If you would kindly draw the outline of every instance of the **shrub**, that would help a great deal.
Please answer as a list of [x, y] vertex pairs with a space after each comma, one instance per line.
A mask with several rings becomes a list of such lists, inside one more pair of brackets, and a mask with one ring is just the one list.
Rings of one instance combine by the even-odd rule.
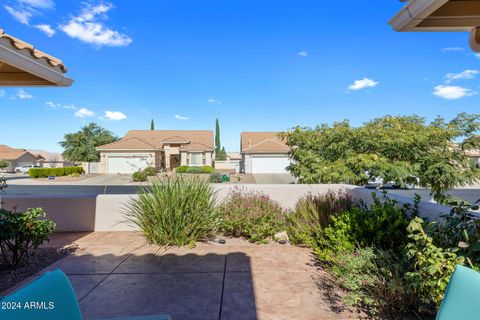
[[146, 173], [142, 171], [137, 171], [139, 172], [134, 172], [132, 175], [132, 180], [135, 182], [142, 182], [147, 181], [148, 178]]
[[299, 200], [293, 213], [288, 216], [288, 233], [291, 241], [296, 244], [304, 244], [315, 248], [315, 241], [322, 229], [326, 227], [331, 221], [332, 217], [340, 212], [351, 209], [353, 205], [353, 201], [346, 193], [329, 191], [328, 193], [315, 195], [310, 194]]
[[223, 175], [219, 172], [215, 172], [211, 174], [210, 175], [210, 182], [213, 183], [222, 183], [223, 181], [222, 182], [222, 177]]
[[8, 167], [9, 166], [9, 162], [5, 160], [0, 159], [0, 170]]
[[29, 209], [24, 212], [17, 212], [0, 209], [0, 246], [2, 254], [5, 260], [11, 267], [15, 268], [28, 262], [31, 251], [37, 249], [44, 241], [48, 240], [49, 235], [54, 231], [56, 226], [54, 222], [45, 218], [45, 214], [41, 208]]
[[155, 167], [148, 167], [143, 170], [143, 171], [146, 175], [147, 176], [155, 176], [157, 175], [157, 171]]
[[215, 204], [216, 197], [209, 182], [197, 178], [185, 179], [179, 175], [175, 177], [155, 182], [151, 186], [140, 189], [138, 196], [130, 199], [125, 212], [126, 219], [141, 229], [147, 239], [151, 243], [159, 245], [194, 245], [196, 241], [211, 239], [216, 233], [220, 225], [220, 218]]
[[84, 171], [82, 167], [65, 167], [61, 168], [33, 168], [29, 169], [29, 175], [34, 178], [45, 178], [51, 176], [68, 176], [74, 174], [84, 174]]
[[442, 300], [450, 278], [454, 271], [457, 264], [463, 265], [465, 262], [464, 256], [457, 256], [456, 251], [459, 249], [445, 249], [438, 247], [433, 243], [433, 239], [427, 235], [423, 228], [424, 221], [419, 218], [415, 218], [408, 226], [408, 238], [412, 241], [406, 246], [407, 254], [413, 265], [413, 271], [405, 273], [405, 276], [410, 288], [418, 295], [423, 303], [427, 304], [434, 304], [437, 308]]
[[229, 195], [226, 201], [221, 205], [220, 210], [221, 216], [223, 220], [221, 229], [227, 235], [237, 237], [243, 237], [254, 243], [263, 243], [274, 236], [277, 232], [281, 231], [285, 228], [286, 212], [279, 203], [272, 200], [266, 195], [262, 193], [253, 191], [245, 191], [236, 187]]
[[200, 166], [202, 167], [196, 166], [180, 166], [175, 169], [176, 173], [180, 173], [197, 174], [210, 174], [214, 172], [214, 168], [210, 166]]

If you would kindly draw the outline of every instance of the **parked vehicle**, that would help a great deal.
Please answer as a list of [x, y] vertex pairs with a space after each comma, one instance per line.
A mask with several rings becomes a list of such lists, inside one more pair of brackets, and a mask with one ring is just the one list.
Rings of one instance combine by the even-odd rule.
[[24, 174], [28, 174], [29, 170], [32, 168], [40, 168], [40, 166], [36, 165], [27, 165], [25, 166], [17, 167], [15, 168], [15, 172]]

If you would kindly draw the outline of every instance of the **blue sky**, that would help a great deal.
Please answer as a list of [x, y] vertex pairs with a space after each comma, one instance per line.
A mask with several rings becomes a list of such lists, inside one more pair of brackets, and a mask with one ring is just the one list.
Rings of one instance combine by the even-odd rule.
[[214, 129], [215, 118], [219, 116], [222, 132], [222, 142], [229, 151], [239, 150], [240, 131], [282, 131], [298, 125], [309, 126], [348, 119], [355, 125], [382, 115], [418, 114], [431, 119], [438, 115], [448, 119], [460, 112], [479, 113], [480, 89], [479, 82], [480, 58], [468, 48], [468, 33], [395, 33], [386, 22], [403, 6], [399, 1], [369, 1], [347, 0], [341, 2], [310, 0], [261, 1], [245, 0], [104, 1], [2, 0], [0, 8], [0, 28], [63, 60], [75, 82], [70, 88], [3, 88], [0, 92], [1, 143], [17, 147], [61, 151], [58, 143], [65, 133], [75, 131], [93, 120], [121, 137], [130, 129], [148, 129], [151, 118], [155, 119], [157, 129]]

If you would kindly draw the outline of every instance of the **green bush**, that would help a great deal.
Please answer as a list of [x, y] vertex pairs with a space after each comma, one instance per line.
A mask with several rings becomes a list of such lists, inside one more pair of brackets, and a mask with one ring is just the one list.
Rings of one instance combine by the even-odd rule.
[[45, 218], [45, 214], [41, 208], [29, 209], [24, 212], [17, 212], [0, 209], [0, 248], [5, 261], [13, 268], [28, 263], [29, 257], [44, 241], [48, 240], [49, 235], [54, 231], [56, 226], [54, 222]]
[[132, 175], [132, 180], [135, 182], [142, 182], [147, 181], [148, 178], [146, 173], [142, 171], [137, 171], [139, 172], [134, 172]]
[[8, 167], [9, 166], [9, 162], [5, 160], [0, 159], [0, 169], [3, 169]]
[[406, 247], [408, 257], [411, 261], [413, 265], [412, 271], [405, 274], [406, 279], [411, 289], [420, 297], [421, 301], [427, 305], [432, 303], [438, 308], [442, 300], [450, 278], [455, 269], [456, 265], [463, 265], [465, 262], [465, 257], [456, 255], [457, 248], [453, 249], [449, 248], [445, 249], [438, 247], [433, 243], [433, 239], [427, 235], [423, 228], [424, 221], [420, 218], [416, 218], [410, 222], [408, 229], [408, 237], [411, 241]]
[[155, 176], [157, 175], [157, 171], [155, 167], [148, 167], [143, 170], [143, 172], [148, 176]]
[[262, 193], [253, 191], [245, 191], [236, 187], [229, 195], [226, 201], [221, 205], [220, 210], [221, 216], [223, 220], [221, 229], [227, 235], [237, 237], [243, 237], [252, 242], [257, 243], [265, 243], [277, 233], [285, 229], [285, 223], [287, 212], [276, 202], [272, 200], [266, 195]]
[[210, 174], [214, 172], [214, 168], [210, 166], [200, 166], [202, 167], [196, 166], [180, 166], [175, 169], [175, 172], [178, 173], [198, 174]]
[[29, 175], [34, 178], [45, 178], [51, 176], [68, 176], [74, 174], [84, 174], [84, 171], [82, 167], [78, 167], [74, 166], [74, 167], [52, 168], [33, 168], [29, 169]]
[[139, 192], [138, 197], [132, 197], [127, 205], [125, 216], [128, 221], [140, 228], [149, 242], [158, 245], [194, 245], [196, 241], [211, 239], [216, 233], [220, 225], [220, 219], [216, 204], [216, 196], [209, 182], [195, 177], [187, 179], [180, 176], [154, 182], [151, 186], [142, 188]]
[[222, 183], [223, 181], [222, 182], [222, 177], [223, 175], [219, 172], [215, 172], [211, 174], [210, 175], [210, 179], [209, 179], [211, 183]]
[[352, 208], [353, 202], [349, 196], [345, 193], [340, 191], [337, 193], [330, 191], [328, 193], [316, 195], [311, 194], [299, 200], [293, 213], [288, 216], [288, 232], [291, 242], [297, 244], [302, 244], [315, 247], [316, 240], [322, 229], [328, 226], [333, 216], [339, 213]]

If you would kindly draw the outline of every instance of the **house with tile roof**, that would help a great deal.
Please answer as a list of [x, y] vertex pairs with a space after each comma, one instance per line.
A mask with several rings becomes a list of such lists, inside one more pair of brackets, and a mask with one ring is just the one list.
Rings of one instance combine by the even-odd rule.
[[112, 143], [97, 147], [97, 149], [100, 153], [100, 172], [105, 173], [132, 173], [143, 169], [150, 166], [157, 168], [157, 169], [172, 170], [179, 166], [194, 166], [213, 165], [214, 154], [213, 131], [207, 130], [131, 130], [120, 140]]
[[271, 173], [288, 173], [287, 169], [286, 169], [291, 162], [289, 155], [290, 148], [280, 136], [278, 132], [242, 132], [240, 146], [241, 144], [241, 172], [254, 174]]
[[11, 173], [15, 172], [16, 167], [35, 165], [40, 165], [41, 161], [45, 159], [41, 155], [37, 155], [30, 152], [24, 149], [18, 149], [12, 148], [6, 145], [0, 145], [0, 160], [4, 160], [8, 162], [9, 166], [3, 170], [7, 172]]

